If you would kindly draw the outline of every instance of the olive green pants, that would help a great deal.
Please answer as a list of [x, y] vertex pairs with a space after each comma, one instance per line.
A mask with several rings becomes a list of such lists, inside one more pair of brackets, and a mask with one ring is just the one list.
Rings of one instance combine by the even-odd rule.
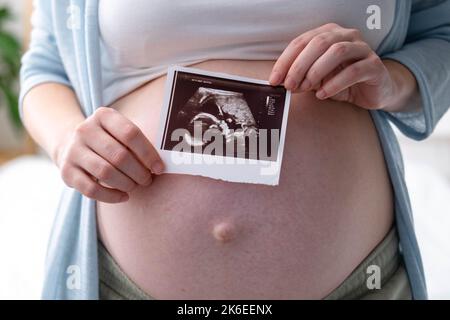
[[[411, 299], [411, 291], [406, 271], [403, 264], [403, 261], [398, 249], [398, 239], [396, 229], [394, 227], [383, 240], [355, 270], [334, 290], [324, 299], [331, 300], [353, 299], [374, 300], [407, 300]], [[147, 295], [125, 275], [104, 247], [99, 240], [99, 267], [100, 289], [100, 299], [105, 300], [145, 300], [154, 298]]]

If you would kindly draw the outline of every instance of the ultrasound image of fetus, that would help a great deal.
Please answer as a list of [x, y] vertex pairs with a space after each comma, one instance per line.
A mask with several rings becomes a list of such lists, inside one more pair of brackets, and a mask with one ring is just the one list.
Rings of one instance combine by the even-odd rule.
[[[191, 146], [205, 146], [212, 141], [206, 137], [216, 137], [221, 136], [226, 144], [234, 140], [238, 143], [245, 144], [245, 137], [258, 136], [258, 130], [255, 119], [242, 93], [235, 92], [231, 91], [200, 87], [177, 114], [177, 122], [187, 129], [189, 133], [185, 137], [185, 141]], [[201, 123], [201, 137], [194, 136], [194, 125]]]

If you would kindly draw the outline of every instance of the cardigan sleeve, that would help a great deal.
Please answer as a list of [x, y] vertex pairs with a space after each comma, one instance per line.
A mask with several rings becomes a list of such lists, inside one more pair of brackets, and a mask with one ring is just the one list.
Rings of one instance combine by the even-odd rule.
[[31, 22], [32, 26], [31, 37], [29, 48], [22, 58], [22, 64], [20, 74], [20, 85], [19, 108], [21, 117], [23, 117], [22, 110], [23, 100], [26, 94], [34, 87], [40, 84], [49, 82], [58, 83], [71, 87], [71, 84], [66, 73], [58, 48], [55, 38], [53, 27], [52, 4], [52, 0], [34, 0], [33, 4], [34, 8]]
[[383, 60], [387, 58], [398, 61], [407, 67], [414, 75], [417, 81], [421, 96], [421, 111], [415, 112], [408, 112], [386, 113], [387, 117], [395, 124], [402, 133], [411, 138], [417, 140], [425, 139], [432, 133], [438, 122], [450, 106], [450, 0], [434, 0], [423, 1], [413, 0], [412, 8], [407, 35], [404, 46], [397, 51], [388, 53], [382, 56]]

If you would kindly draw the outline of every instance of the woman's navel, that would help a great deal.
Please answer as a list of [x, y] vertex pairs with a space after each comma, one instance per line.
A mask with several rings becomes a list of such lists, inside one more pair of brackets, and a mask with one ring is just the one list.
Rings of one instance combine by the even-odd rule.
[[217, 241], [221, 243], [227, 243], [235, 239], [236, 235], [236, 227], [234, 223], [230, 222], [221, 222], [214, 225], [212, 230], [212, 234]]

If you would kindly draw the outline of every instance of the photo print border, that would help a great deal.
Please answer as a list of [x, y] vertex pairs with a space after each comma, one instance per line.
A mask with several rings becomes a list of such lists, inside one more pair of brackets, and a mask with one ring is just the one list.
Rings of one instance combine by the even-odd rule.
[[[172, 65], [168, 70], [157, 143], [160, 155], [166, 166], [166, 173], [195, 175], [232, 182], [278, 185], [282, 161], [291, 96], [291, 92], [280, 86], [271, 86], [268, 81], [187, 67]], [[222, 143], [215, 144], [216, 148], [211, 148], [215, 139], [205, 138], [204, 128], [197, 125], [207, 123], [207, 131], [221, 133], [225, 141], [232, 141], [234, 148], [223, 142], [222, 154], [216, 155], [213, 150], [218, 150]], [[257, 107], [263, 103], [265, 114]], [[209, 108], [208, 113], [197, 108]], [[210, 141], [210, 146], [206, 145], [203, 141]], [[241, 149], [237, 141], [243, 141]], [[241, 129], [234, 130], [229, 127]]]

